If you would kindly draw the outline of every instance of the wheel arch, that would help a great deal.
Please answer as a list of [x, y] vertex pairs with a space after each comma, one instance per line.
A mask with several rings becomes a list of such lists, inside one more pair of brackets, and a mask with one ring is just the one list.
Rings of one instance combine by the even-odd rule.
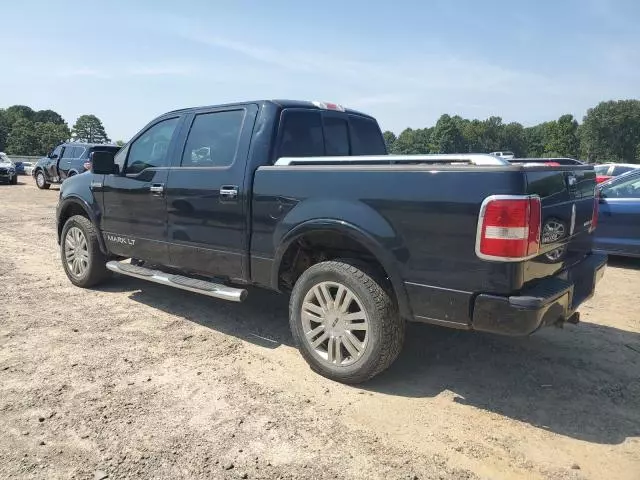
[[101, 252], [106, 255], [108, 252], [103, 238], [98, 226], [97, 220], [88, 203], [79, 197], [74, 196], [63, 199], [58, 209], [57, 222], [57, 241], [60, 243], [63, 228], [68, 219], [75, 215], [82, 215], [92, 222], [98, 233], [97, 237]]
[[[359, 247], [360, 252], [367, 253], [370, 257], [369, 261], [373, 261], [380, 268], [381, 272], [388, 280], [398, 305], [400, 313], [404, 318], [411, 318], [412, 314], [405, 286], [400, 272], [398, 259], [373, 236], [360, 227], [351, 223], [335, 219], [316, 219], [301, 223], [284, 235], [275, 253], [271, 276], [271, 286], [277, 290], [282, 290], [282, 281], [283, 268], [288, 260], [292, 255], [292, 251], [299, 249], [299, 245], [307, 239], [326, 233], [334, 242], [336, 238], [348, 239], [350, 248]], [[336, 255], [326, 260], [340, 258], [342, 255]]]

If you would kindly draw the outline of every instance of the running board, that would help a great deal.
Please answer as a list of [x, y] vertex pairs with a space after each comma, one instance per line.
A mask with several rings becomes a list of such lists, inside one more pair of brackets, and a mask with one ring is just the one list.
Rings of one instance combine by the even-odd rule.
[[242, 302], [248, 294], [247, 290], [235, 288], [207, 281], [184, 276], [172, 274], [139, 266], [113, 261], [109, 261], [106, 265], [108, 270], [125, 275], [180, 289], [189, 291], [224, 300], [236, 302]]

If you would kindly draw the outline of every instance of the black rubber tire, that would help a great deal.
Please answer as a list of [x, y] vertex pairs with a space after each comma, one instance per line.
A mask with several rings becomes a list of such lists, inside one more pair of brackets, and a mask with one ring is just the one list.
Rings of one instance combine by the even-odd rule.
[[[102, 282], [111, 276], [111, 272], [106, 267], [107, 260], [100, 249], [98, 239], [98, 231], [88, 218], [80, 215], [76, 215], [69, 218], [64, 225], [61, 236], [60, 247], [60, 253], [63, 267], [67, 276], [72, 283], [78, 287], [87, 288], [94, 286]], [[89, 258], [89, 265], [87, 270], [83, 276], [79, 277], [74, 276], [69, 270], [64, 254], [64, 248], [67, 232], [73, 226], [77, 227], [84, 233], [87, 243]]]
[[[289, 309], [290, 326], [294, 341], [301, 354], [314, 371], [330, 379], [343, 383], [354, 384], [366, 381], [388, 368], [398, 356], [404, 343], [405, 321], [400, 317], [395, 300], [385, 286], [386, 282], [380, 275], [370, 272], [356, 261], [341, 260], [323, 262], [312, 266], [303, 273], [295, 284], [290, 300]], [[319, 283], [329, 281], [343, 284], [353, 291], [359, 299], [369, 318], [368, 344], [362, 357], [352, 364], [347, 366], [330, 365], [319, 359], [305, 339], [301, 318], [302, 303], [308, 291]]]
[[18, 178], [17, 173], [12, 179], [10, 183], [12, 185], [17, 185], [18, 183]]
[[[50, 183], [46, 182], [46, 177], [45, 177], [43, 172], [39, 170], [39, 171], [36, 172], [35, 178], [36, 182], [36, 186], [40, 189], [49, 189], [51, 185]], [[37, 180], [38, 175], [42, 175], [44, 182], [41, 187]]]

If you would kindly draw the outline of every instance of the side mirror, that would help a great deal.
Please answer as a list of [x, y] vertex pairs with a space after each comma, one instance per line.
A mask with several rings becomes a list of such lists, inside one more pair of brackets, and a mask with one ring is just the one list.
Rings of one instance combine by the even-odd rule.
[[56, 154], [50, 154], [49, 157], [51, 159], [57, 159], [58, 157], [58, 155]]
[[96, 174], [111, 174], [115, 173], [114, 153], [106, 151], [96, 151], [91, 154], [90, 159], [92, 167], [91, 168], [92, 172]]

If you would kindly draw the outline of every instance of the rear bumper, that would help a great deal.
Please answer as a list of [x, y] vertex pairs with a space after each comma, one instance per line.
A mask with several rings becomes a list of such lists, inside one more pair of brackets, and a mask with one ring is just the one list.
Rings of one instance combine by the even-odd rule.
[[471, 328], [475, 330], [514, 336], [519, 336], [531, 334], [541, 327], [565, 322], [576, 312], [579, 306], [593, 295], [597, 283], [603, 276], [608, 256], [600, 254], [592, 254], [580, 263], [521, 292], [520, 295], [507, 297], [481, 294], [475, 298]]

